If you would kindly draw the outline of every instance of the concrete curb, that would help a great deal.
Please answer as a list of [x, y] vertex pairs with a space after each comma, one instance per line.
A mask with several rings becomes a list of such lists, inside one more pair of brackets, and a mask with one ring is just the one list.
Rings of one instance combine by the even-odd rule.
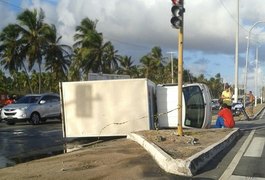
[[265, 108], [264, 106], [258, 113], [256, 113], [252, 119], [253, 120], [255, 120], [261, 113]]
[[156, 145], [154, 143], [146, 141], [143, 136], [133, 133], [131, 133], [126, 137], [138, 143], [139, 144], [151, 154], [151, 155], [161, 168], [170, 173], [184, 176], [188, 176], [190, 177], [196, 174], [196, 172], [200, 169], [215, 156], [221, 151], [230, 145], [240, 134], [239, 128], [234, 128], [234, 130], [225, 137], [216, 143], [208, 147], [202, 151], [184, 160], [182, 159], [174, 159], [166, 153]]

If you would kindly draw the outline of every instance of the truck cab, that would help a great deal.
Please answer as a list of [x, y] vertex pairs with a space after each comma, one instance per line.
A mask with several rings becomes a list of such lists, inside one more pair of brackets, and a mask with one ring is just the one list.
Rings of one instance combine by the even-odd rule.
[[[198, 83], [189, 84], [183, 85], [182, 90], [182, 126], [185, 128], [210, 128], [211, 124], [212, 114], [211, 99], [211, 95], [209, 89], [205, 84]], [[157, 85], [157, 103], [158, 119], [158, 123], [160, 128], [176, 128], [178, 125], [178, 108], [177, 110], [178, 102], [178, 88], [177, 84], [167, 84], [163, 85]]]

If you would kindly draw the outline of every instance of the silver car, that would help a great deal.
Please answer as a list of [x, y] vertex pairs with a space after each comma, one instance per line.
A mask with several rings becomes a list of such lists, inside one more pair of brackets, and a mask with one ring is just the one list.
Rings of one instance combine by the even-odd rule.
[[58, 94], [50, 93], [47, 93], [43, 94], [30, 94], [26, 95], [19, 99], [14, 103], [3, 107], [1, 113], [1, 119], [6, 121], [8, 125], [9, 124], [14, 124], [17, 122], [29, 121], [32, 124], [39, 124], [46, 121], [46, 119], [51, 118], [60, 118], [61, 113], [60, 98]]

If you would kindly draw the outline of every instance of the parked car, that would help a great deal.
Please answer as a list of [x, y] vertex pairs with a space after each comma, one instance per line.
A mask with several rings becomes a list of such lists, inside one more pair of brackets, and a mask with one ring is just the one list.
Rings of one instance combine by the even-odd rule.
[[39, 123], [44, 122], [49, 118], [60, 118], [61, 113], [60, 98], [58, 94], [52, 93], [47, 93], [43, 94], [29, 94], [24, 96], [19, 99], [14, 103], [3, 107], [1, 113], [1, 118], [7, 122], [7, 124], [15, 124], [16, 122], [27, 121], [34, 125], [37, 124], [41, 124]]
[[233, 113], [234, 116], [239, 116], [241, 113], [244, 107], [242, 103], [240, 102], [236, 102], [238, 103], [233, 103], [231, 109]]

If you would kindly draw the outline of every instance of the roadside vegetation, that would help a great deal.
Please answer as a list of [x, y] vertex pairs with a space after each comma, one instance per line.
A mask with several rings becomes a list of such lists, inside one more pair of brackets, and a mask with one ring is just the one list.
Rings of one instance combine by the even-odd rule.
[[[147, 78], [156, 83], [171, 83], [171, 64], [167, 57], [163, 57], [162, 49], [158, 46], [151, 47], [149, 52], [134, 63], [131, 56], [121, 56], [110, 41], [104, 41], [103, 33], [97, 31], [97, 20], [94, 21], [88, 18], [84, 18], [76, 28], [74, 36], [74, 44], [71, 46], [61, 43], [62, 36], [58, 36], [56, 25], [45, 23], [45, 14], [43, 10], [33, 10], [26, 10], [17, 16], [16, 22], [8, 25], [1, 30], [0, 35], [0, 93], [17, 94], [35, 93], [48, 92], [46, 91], [58, 92], [59, 82], [87, 80], [89, 72], [97, 73], [129, 75], [132, 78]], [[223, 88], [223, 82], [220, 73], [208, 79], [202, 74], [196, 77], [188, 70], [184, 68], [183, 83], [193, 83], [197, 82], [207, 84], [211, 90], [213, 97], [219, 98]], [[174, 82], [177, 82], [178, 63], [176, 58], [174, 58]]]

